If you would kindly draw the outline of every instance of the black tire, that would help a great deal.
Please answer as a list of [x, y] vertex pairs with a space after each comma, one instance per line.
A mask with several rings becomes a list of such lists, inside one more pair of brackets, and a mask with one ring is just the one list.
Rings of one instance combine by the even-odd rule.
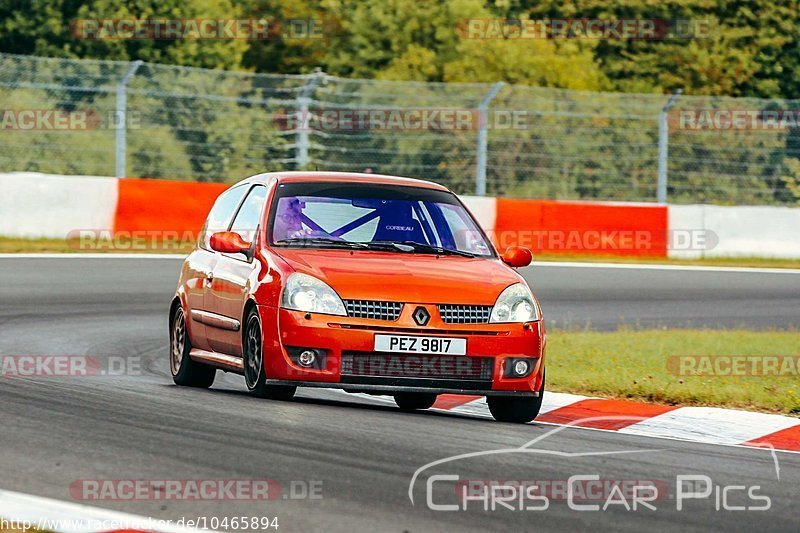
[[410, 411], [427, 409], [433, 406], [437, 398], [437, 394], [427, 393], [402, 393], [394, 395], [394, 400], [399, 408], [404, 411]]
[[491, 413], [495, 420], [502, 422], [521, 423], [527, 423], [533, 421], [538, 415], [543, 401], [544, 391], [544, 375], [538, 397], [524, 397], [490, 396], [486, 399]]
[[263, 348], [261, 322], [257, 309], [253, 308], [248, 314], [245, 324], [243, 340], [243, 358], [245, 381], [250, 393], [256, 397], [277, 400], [291, 400], [296, 392], [296, 386], [276, 385], [267, 385], [263, 364]]
[[185, 316], [182, 307], [178, 307], [173, 316], [170, 331], [170, 369], [175, 385], [202, 388], [208, 388], [213, 384], [216, 373], [216, 368], [192, 360], [190, 356], [191, 345], [187, 334]]

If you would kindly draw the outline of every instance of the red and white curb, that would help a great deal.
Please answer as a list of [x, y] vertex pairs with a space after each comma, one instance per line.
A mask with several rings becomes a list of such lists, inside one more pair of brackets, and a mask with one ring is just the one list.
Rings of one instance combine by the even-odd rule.
[[203, 530], [181, 527], [163, 520], [119, 512], [9, 491], [0, 490], [0, 522], [9, 529], [35, 528], [41, 531], [51, 531], [59, 533], [109, 533], [113, 532], [182, 533], [198, 533]]
[[[773, 448], [780, 451], [800, 452], [800, 419], [781, 415], [708, 407], [683, 407], [598, 398], [546, 391], [540, 413], [533, 424], [542, 423], [610, 431], [632, 435], [664, 438], [710, 444]], [[438, 411], [491, 419], [485, 397], [442, 394], [432, 409]], [[382, 404], [394, 404], [392, 398], [363, 394], [356, 395]]]

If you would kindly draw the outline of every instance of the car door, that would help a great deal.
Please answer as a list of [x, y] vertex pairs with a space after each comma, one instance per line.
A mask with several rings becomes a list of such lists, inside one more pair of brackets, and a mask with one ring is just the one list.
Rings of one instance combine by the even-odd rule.
[[[253, 260], [252, 255], [241, 253], [234, 254], [218, 253], [216, 262], [213, 269], [210, 287], [206, 294], [205, 303], [208, 310], [218, 315], [215, 320], [206, 324], [207, 335], [211, 347], [214, 351], [234, 356], [241, 356], [243, 351], [241, 330], [245, 303], [250, 292], [251, 285], [258, 276], [260, 265], [258, 261]], [[229, 230], [240, 234], [245, 241], [257, 244], [258, 231], [266, 202], [268, 187], [259, 184], [251, 187], [231, 223]]]
[[199, 235], [197, 248], [191, 253], [186, 262], [184, 275], [187, 306], [187, 314], [190, 320], [189, 328], [189, 338], [193, 347], [203, 350], [211, 350], [207, 335], [206, 316], [208, 312], [206, 305], [206, 295], [209, 290], [214, 268], [218, 260], [219, 255], [210, 248], [209, 241], [210, 235], [218, 231], [225, 231], [229, 226], [248, 188], [240, 186], [224, 191], [216, 200]]

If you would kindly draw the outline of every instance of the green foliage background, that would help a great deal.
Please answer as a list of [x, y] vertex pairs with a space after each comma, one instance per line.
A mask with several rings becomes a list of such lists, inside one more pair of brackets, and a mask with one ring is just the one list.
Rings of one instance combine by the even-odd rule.
[[[572, 0], [494, 0], [118, 0], [0, 0], [0, 52], [56, 57], [134, 60], [210, 68], [276, 73], [307, 73], [318, 67], [330, 74], [346, 77], [426, 81], [505, 81], [510, 83], [584, 90], [669, 93], [680, 87], [688, 94], [741, 96], [800, 99], [800, 6], [793, 0], [733, 2], [722, 0]], [[267, 41], [226, 40], [206, 41], [77, 41], [69, 32], [69, 21], [90, 18], [240, 18], [261, 17], [277, 20], [314, 19], [322, 22], [322, 39], [281, 38]], [[477, 40], [460, 38], [455, 26], [468, 18], [547, 19], [647, 19], [707, 21], [709, 34], [695, 39], [639, 40]]]
[[[148, 133], [130, 134], [129, 161], [132, 176], [234, 181], [251, 171], [286, 167], [288, 139], [270, 125], [283, 95], [272, 86], [277, 80], [253, 78], [249, 73], [308, 74], [317, 69], [344, 78], [420, 82], [495, 82], [567, 90], [557, 102], [541, 104], [552, 96], [510, 87], [499, 95], [496, 105], [507, 108], [547, 110], [534, 130], [490, 135], [489, 192], [520, 196], [652, 200], [655, 190], [655, 115], [669, 93], [682, 88], [686, 107], [763, 107], [763, 100], [734, 103], [721, 97], [773, 98], [777, 108], [793, 108], [800, 97], [800, 11], [798, 1], [652, 0], [494, 0], [0, 0], [0, 52], [72, 59], [141, 60], [152, 63], [241, 71], [242, 77], [211, 76], [147, 65], [140, 96], [131, 96], [130, 104], [164, 111], [168, 117], [145, 117]], [[670, 198], [674, 201], [704, 201], [718, 203], [795, 203], [800, 197], [800, 164], [796, 130], [781, 134], [752, 134], [722, 137], [680, 133], [671, 141]], [[74, 39], [68, 23], [87, 18], [254, 18], [277, 20], [313, 19], [321, 22], [321, 39], [280, 37], [269, 40], [95, 41]], [[555, 40], [465, 39], [456, 28], [470, 18], [541, 19], [653, 19], [704, 21], [709, 33], [694, 39], [638, 40]], [[463, 192], [470, 192], [474, 167], [474, 137], [453, 135], [448, 138], [375, 135], [360, 138], [384, 170], [440, 180]], [[113, 167], [101, 154], [113, 154], [113, 135], [88, 134], [67, 141], [63, 135], [45, 143], [0, 132], [0, 142], [17, 155], [0, 160], [3, 169], [108, 174]], [[113, 94], [76, 93], [65, 102], [62, 94], [25, 94], [4, 86], [0, 94], [4, 106], [91, 105], [113, 108]], [[355, 165], [347, 147], [354, 139], [342, 136], [311, 157], [336, 170]], [[330, 86], [319, 91], [354, 106], [372, 101], [375, 87], [353, 85], [348, 91], [360, 90], [359, 97], [347, 99]], [[375, 99], [377, 105], [398, 104], [425, 93], [437, 93], [436, 86], [411, 86], [392, 101]], [[232, 96], [224, 102], [187, 99], [185, 95], [205, 88]], [[76, 163], [68, 156], [77, 149], [97, 154], [92, 163]], [[599, 118], [562, 118], [566, 108]], [[602, 92], [638, 93], [625, 102]], [[431, 95], [430, 102], [456, 101], [454, 95]], [[463, 98], [474, 106], [480, 99], [478, 92]], [[63, 158], [51, 158], [55, 143]], [[276, 101], [269, 110], [262, 99]], [[162, 88], [176, 86], [166, 96]]]

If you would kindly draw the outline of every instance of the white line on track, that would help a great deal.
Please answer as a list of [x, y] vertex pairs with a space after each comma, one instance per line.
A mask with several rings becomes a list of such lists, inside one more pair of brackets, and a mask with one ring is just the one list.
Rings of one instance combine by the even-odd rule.
[[[763, 268], [681, 265], [622, 263], [568, 262], [545, 261], [532, 264], [533, 268], [561, 267], [570, 268], [648, 270], [663, 270], [713, 272], [748, 273], [769, 274], [800, 274], [800, 269], [782, 268]], [[111, 253], [68, 253], [64, 254], [54, 253], [0, 253], [0, 259], [126, 259], [130, 260], [153, 259], [183, 259], [187, 255], [179, 254]]]
[[718, 444], [740, 444], [757, 440], [771, 434], [800, 425], [799, 419], [781, 415], [708, 407], [696, 407], [682, 407], [647, 419], [617, 430], [621, 433], [644, 436], [668, 436], [695, 442], [708, 442]]
[[4, 519], [20, 522], [29, 521], [33, 527], [60, 533], [95, 533], [123, 529], [165, 533], [196, 533], [201, 530], [166, 523], [162, 520], [109, 510], [102, 508], [73, 503], [0, 489], [0, 513]]

